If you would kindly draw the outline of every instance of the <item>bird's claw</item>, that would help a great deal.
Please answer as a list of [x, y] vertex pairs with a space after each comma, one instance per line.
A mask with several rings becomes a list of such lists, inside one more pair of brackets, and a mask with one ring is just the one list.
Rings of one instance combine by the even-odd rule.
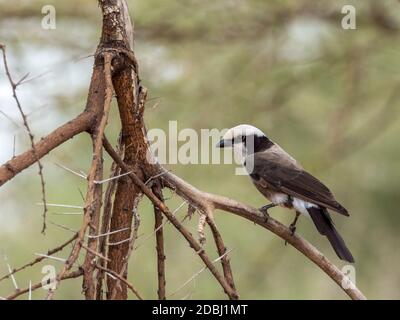
[[296, 226], [294, 224], [290, 224], [289, 228], [291, 232], [291, 236], [293, 236], [294, 235], [296, 230]]
[[267, 222], [269, 218], [269, 216], [268, 209], [269, 209], [268, 205], [266, 206], [262, 206], [264, 207], [259, 208], [259, 211], [263, 214], [265, 219], [264, 218], [264, 222]]
[[260, 208], [259, 207], [259, 211], [264, 214], [265, 220], [264, 222], [267, 222], [269, 218], [268, 210], [271, 208], [275, 207], [277, 205], [273, 204], [269, 204], [264, 206]]

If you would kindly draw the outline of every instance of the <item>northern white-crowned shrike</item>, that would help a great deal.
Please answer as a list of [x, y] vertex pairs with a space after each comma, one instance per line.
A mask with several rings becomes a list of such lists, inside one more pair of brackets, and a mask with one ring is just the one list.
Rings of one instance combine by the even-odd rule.
[[268, 216], [267, 210], [275, 206], [280, 206], [295, 210], [296, 216], [290, 228], [294, 234], [296, 229], [295, 225], [300, 214], [309, 215], [314, 223], [319, 233], [326, 236], [340, 259], [350, 262], [354, 262], [354, 258], [336, 229], [330, 216], [328, 209], [349, 217], [348, 211], [341, 204], [337, 202], [332, 193], [322, 182], [304, 170], [300, 164], [277, 144], [272, 141], [258, 128], [248, 125], [239, 125], [227, 131], [217, 146], [221, 148], [232, 147], [242, 153], [245, 167], [255, 186], [272, 203], [259, 209]]

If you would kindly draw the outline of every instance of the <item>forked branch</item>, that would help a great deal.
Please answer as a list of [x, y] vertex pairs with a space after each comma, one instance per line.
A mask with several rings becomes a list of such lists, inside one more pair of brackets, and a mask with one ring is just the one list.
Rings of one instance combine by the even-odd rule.
[[43, 167], [35, 147], [34, 136], [28, 123], [27, 117], [23, 110], [19, 99], [16, 92], [17, 88], [24, 80], [29, 74], [25, 75], [22, 79], [17, 82], [14, 81], [11, 75], [7, 61], [6, 50], [5, 45], [0, 43], [0, 49], [2, 52], [5, 71], [13, 92], [13, 97], [15, 101], [20, 114], [23, 121], [23, 124], [29, 137], [33, 155], [38, 165], [40, 179], [41, 181], [42, 196], [43, 206], [43, 223], [42, 232], [44, 235], [46, 228], [46, 217], [47, 209], [46, 200], [45, 181], [43, 173]]
[[[196, 208], [204, 212], [209, 212], [218, 209], [238, 215], [251, 221], [269, 230], [277, 235], [293, 246], [321, 269], [338, 284], [343, 291], [351, 298], [357, 300], [367, 299], [358, 288], [350, 281], [348, 277], [344, 274], [310, 243], [297, 234], [292, 235], [292, 232], [285, 226], [271, 217], [266, 222], [264, 214], [257, 209], [228, 198], [201, 191], [158, 165], [158, 170], [160, 174], [160, 178], [164, 181], [166, 186], [170, 188]], [[136, 175], [132, 173], [128, 175], [141, 189], [146, 196], [161, 210], [172, 223], [196, 249], [201, 249], [201, 247], [196, 245], [197, 241], [187, 234], [186, 229], [181, 227], [180, 222], [171, 214], [169, 210]], [[106, 139], [104, 139], [104, 146], [106, 150], [123, 171], [127, 172], [131, 171], [123, 162]], [[232, 287], [228, 285], [229, 289], [225, 291], [232, 297], [236, 296]], [[218, 279], [225, 290], [224, 284], [228, 284], [225, 280], [221, 281]]]
[[179, 195], [198, 209], [206, 211], [218, 209], [240, 216], [261, 226], [267, 229], [283, 239], [294, 247], [312, 261], [332, 279], [336, 282], [343, 291], [351, 298], [355, 300], [362, 300], [366, 299], [362, 292], [354, 285], [346, 275], [342, 272], [311, 244], [296, 233], [293, 236], [291, 230], [270, 216], [266, 221], [264, 214], [257, 209], [229, 198], [201, 191], [170, 172], [159, 166], [159, 170], [164, 173], [161, 177], [164, 181], [165, 185], [172, 189]]
[[[132, 228], [132, 217], [125, 212], [136, 214], [137, 206], [143, 193], [151, 200], [155, 209], [158, 268], [158, 298], [165, 299], [165, 289], [164, 240], [162, 232], [161, 212], [182, 235], [202, 260], [230, 299], [238, 299], [227, 250], [214, 220], [214, 211], [218, 209], [240, 216], [269, 230], [289, 243], [313, 262], [338, 284], [352, 299], [365, 299], [365, 297], [345, 275], [312, 245], [297, 234], [293, 235], [289, 229], [271, 217], [266, 222], [264, 214], [252, 207], [228, 198], [201, 191], [159, 165], [154, 165], [147, 157], [149, 148], [143, 116], [147, 90], [140, 85], [137, 62], [133, 53], [133, 32], [125, 0], [99, 0], [103, 13], [103, 27], [102, 38], [97, 52], [85, 111], [73, 120], [55, 130], [36, 144], [32, 144], [31, 149], [15, 157], [0, 167], [0, 186], [37, 161], [52, 150], [74, 136], [84, 131], [90, 132], [93, 144], [93, 156], [88, 178], [88, 187], [85, 202], [83, 220], [79, 231], [69, 243], [75, 242], [71, 252], [61, 271], [55, 280], [56, 288], [61, 280], [82, 276], [86, 300], [102, 297], [102, 284], [104, 274], [108, 275], [108, 286], [107, 299], [125, 299], [127, 295], [124, 288], [128, 287], [141, 300], [140, 295], [127, 279], [128, 262], [137, 232], [138, 220], [129, 239], [124, 238], [122, 246], [106, 244], [107, 238], [99, 240], [100, 234], [110, 235], [111, 241], [123, 236], [121, 230], [126, 231]], [[219, 256], [217, 260], [211, 261], [201, 245], [169, 209], [163, 201], [161, 191], [164, 186], [173, 190], [188, 203], [192, 213], [194, 207], [201, 215], [199, 230], [203, 237], [206, 224], [210, 226]], [[102, 189], [101, 184], [103, 172], [102, 159], [103, 146], [126, 177], [120, 176], [116, 187], [116, 193], [113, 205], [111, 205], [113, 190], [109, 190], [106, 200], [107, 205], [105, 222], [100, 229], [100, 217], [102, 202]], [[116, 94], [122, 127], [122, 144], [124, 148], [123, 157], [115, 151], [104, 135], [114, 87]], [[84, 264], [76, 271], [69, 271], [75, 265], [82, 247], [87, 250]], [[30, 288], [19, 290], [6, 298], [13, 299], [22, 294], [41, 287], [40, 283]], [[153, 185], [160, 187], [156, 190], [144, 183], [150, 176], [154, 178]], [[213, 264], [221, 259], [223, 276]], [[89, 229], [88, 244], [82, 243]], [[47, 294], [48, 300], [54, 296], [54, 289]], [[32, 263], [41, 262], [40, 257]], [[104, 260], [109, 261], [106, 268]], [[14, 271], [22, 270], [25, 266]]]
[[[199, 256], [216, 279], [220, 284], [230, 299], [238, 299], [238, 295], [231, 287], [213, 264], [213, 263], [209, 258], [202, 247], [192, 235], [183, 225], [171, 212], [167, 206], [157, 197], [147, 185], [132, 172], [128, 176], [142, 191], [153, 203], [157, 207], [161, 210], [166, 217], [184, 237]], [[103, 144], [106, 150], [112, 158], [120, 167], [124, 172], [128, 172], [132, 171], [123, 161], [105, 137], [103, 140]]]

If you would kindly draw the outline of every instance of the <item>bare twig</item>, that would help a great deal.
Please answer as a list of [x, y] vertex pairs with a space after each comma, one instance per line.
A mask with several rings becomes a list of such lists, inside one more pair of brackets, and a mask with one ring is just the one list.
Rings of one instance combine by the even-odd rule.
[[[15, 291], [14, 293], [6, 297], [6, 300], [13, 300], [19, 296], [26, 293], [31, 292], [42, 287], [43, 286], [42, 282], [40, 282], [34, 285], [30, 285], [29, 287]], [[81, 276], [82, 276], [83, 272], [82, 270], [76, 270], [78, 271], [73, 271], [65, 274], [58, 280], [56, 281], [62, 281], [68, 279], [77, 278]], [[51, 284], [52, 282], [48, 283], [45, 284]]]
[[46, 216], [47, 210], [46, 201], [45, 182], [43, 174], [43, 167], [39, 159], [40, 159], [38, 155], [37, 151], [35, 147], [34, 137], [27, 120], [27, 118], [23, 110], [20, 102], [16, 92], [18, 85], [22, 83], [25, 78], [29, 75], [29, 73], [16, 83], [13, 81], [7, 62], [6, 50], [5, 45], [0, 43], [0, 50], [2, 50], [3, 60], [6, 73], [7, 77], [9, 81], [13, 92], [13, 96], [23, 121], [24, 126], [28, 134], [30, 141], [33, 155], [38, 165], [42, 191], [43, 211], [43, 221], [42, 232], [44, 235], [46, 228]]
[[89, 252], [93, 255], [97, 256], [98, 257], [103, 260], [107, 261], [111, 261], [109, 259], [100, 253], [95, 251], [88, 247], [84, 244], [82, 244], [82, 248], [83, 248]]
[[65, 170], [82, 178], [86, 180], [87, 179], [87, 175], [80, 173], [77, 172], [61, 164], [55, 163], [55, 165]]
[[[73, 208], [71, 209], [82, 209], [85, 207], [81, 206], [73, 205], [63, 204], [59, 204], [47, 203], [47, 206], [54, 207]], [[37, 205], [43, 205], [43, 203], [37, 203]]]
[[[362, 292], [354, 285], [348, 286], [342, 286], [343, 280], [348, 278], [344, 274], [310, 243], [299, 235], [297, 233], [293, 235], [291, 231], [285, 226], [271, 217], [270, 216], [266, 222], [264, 214], [257, 209], [234, 200], [224, 197], [201, 191], [180, 178], [169, 172], [162, 176], [165, 185], [176, 191], [176, 193], [197, 207], [205, 208], [204, 211], [218, 209], [238, 215], [251, 221], [269, 230], [289, 243], [313, 262], [339, 285], [342, 290], [344, 290], [349, 297], [356, 300], [362, 299], [366, 299]], [[160, 171], [166, 170], [160, 167]]]
[[14, 287], [17, 291], [18, 290], [18, 286], [13, 272], [12, 273], [12, 269], [8, 261], [8, 260], [7, 256], [4, 256], [4, 259], [6, 263], [8, 270], [10, 276]]
[[128, 173], [125, 173], [112, 177], [99, 181], [94, 181], [94, 183], [99, 184], [103, 184], [103, 183], [117, 179], [119, 179], [119, 178], [127, 175], [131, 172], [126, 172]]
[[[32, 266], [40, 262], [46, 258], [47, 257], [41, 256], [30, 262], [20, 267], [13, 270], [7, 274], [0, 278], [0, 282], [1, 281], [8, 278], [13, 274]], [[77, 236], [77, 234], [74, 235], [74, 236], [59, 246], [53, 249], [49, 250], [48, 249], [47, 255], [50, 256], [60, 251], [75, 240]]]
[[232, 289], [236, 290], [234, 282], [232, 270], [230, 264], [230, 260], [227, 254], [227, 250], [224, 243], [221, 235], [217, 227], [215, 222], [212, 217], [208, 216], [207, 218], [207, 222], [212, 232], [219, 256], [221, 256], [221, 262], [223, 270], [224, 276], [226, 280], [232, 288]]
[[57, 261], [65, 263], [66, 261], [66, 259], [62, 258], [56, 257], [49, 255], [39, 253], [35, 253], [35, 255], [41, 257], [46, 258], [48, 259]]
[[[158, 288], [158, 300], [166, 300], [166, 292], [165, 285], [166, 287], [165, 266], [165, 259], [166, 259], [164, 247], [163, 222], [162, 212], [160, 210], [157, 206], [154, 206], [155, 224], [154, 228], [156, 233], [156, 240], [157, 262]], [[162, 189], [157, 183], [152, 189], [155, 195], [162, 201], [163, 201]]]
[[[185, 282], [180, 286], [173, 292], [170, 294], [169, 295], [170, 297], [174, 295], [184, 288], [185, 287], [191, 282], [197, 278], [203, 271], [207, 269], [207, 267], [205, 266], [198, 271]], [[215, 263], [222, 259], [232, 251], [232, 249], [228, 251], [227, 251], [216, 259], [211, 262], [214, 263]]]
[[[99, 242], [99, 252], [106, 257], [107, 253], [107, 247], [108, 235], [109, 235], [115, 232], [121, 232], [118, 230], [110, 232], [110, 224], [112, 208], [112, 198], [115, 192], [116, 188], [116, 180], [112, 180], [107, 186], [106, 192], [104, 198], [103, 214], [102, 217], [101, 234], [97, 236], [100, 237]], [[103, 288], [104, 273], [100, 268], [97, 277], [96, 300], [103, 300]], [[111, 166], [110, 173], [110, 177], [113, 177], [119, 174], [119, 167], [113, 162]], [[105, 261], [100, 259], [99, 264], [103, 268], [105, 265]], [[129, 228], [123, 228], [121, 231], [124, 231]], [[120, 140], [119, 143], [120, 146]]]
[[89, 235], [86, 237], [91, 238], [102, 238], [106, 239], [106, 236], [121, 232], [131, 229], [129, 228], [125, 228], [121, 229], [112, 231], [108, 231], [108, 232], [96, 235]]
[[[126, 290], [125, 286], [136, 292], [127, 280], [127, 265], [136, 237], [138, 222], [136, 209], [143, 193], [151, 200], [156, 212], [163, 213], [201, 258], [205, 266], [200, 272], [208, 268], [231, 300], [238, 298], [234, 285], [226, 249], [212, 216], [213, 211], [218, 209], [241, 216], [269, 230], [285, 240], [311, 260], [337, 283], [353, 299], [364, 299], [363, 294], [353, 285], [342, 286], [346, 276], [314, 247], [297, 234], [293, 235], [290, 230], [271, 217], [266, 222], [264, 215], [254, 208], [230, 199], [201, 191], [157, 165], [153, 165], [145, 157], [148, 145], [146, 138], [143, 116], [147, 91], [139, 85], [138, 66], [133, 51], [133, 32], [125, 1], [100, 0], [99, 3], [103, 12], [103, 30], [95, 65], [85, 111], [75, 119], [54, 131], [42, 140], [35, 144], [27, 122], [15, 93], [17, 86], [25, 81], [27, 75], [14, 84], [8, 70], [4, 46], [1, 45], [6, 71], [13, 89], [14, 95], [25, 125], [31, 139], [31, 149], [24, 153], [15, 157], [0, 167], [0, 186], [14, 177], [24, 169], [37, 162], [41, 173], [40, 159], [49, 152], [78, 133], [88, 131], [91, 135], [93, 146], [93, 155], [91, 167], [88, 176], [88, 187], [84, 209], [83, 221], [72, 250], [63, 268], [55, 280], [56, 288], [61, 280], [84, 274], [84, 286], [86, 299], [91, 299], [98, 296], [97, 285], [94, 278], [96, 268], [110, 276], [112, 281], [107, 283], [113, 286], [111, 297], [115, 297], [116, 286], [124, 283], [124, 290], [120, 290], [119, 298], [126, 298]], [[220, 257], [213, 261], [209, 259], [201, 245], [166, 206], [160, 193], [153, 191], [144, 181], [151, 175], [150, 182], [156, 178], [190, 204], [190, 211], [197, 210], [201, 213], [200, 234], [204, 232], [204, 221], [209, 223]], [[117, 189], [113, 207], [119, 206], [112, 216], [116, 222], [110, 228], [109, 219], [105, 220], [100, 233], [101, 184], [95, 182], [104, 182], [102, 175], [102, 143], [115, 162], [129, 178], [118, 179], [118, 187], [129, 184], [128, 188]], [[124, 153], [124, 160], [103, 137], [111, 101], [113, 84], [115, 89], [122, 124], [123, 142], [129, 152]], [[116, 230], [115, 234], [131, 223], [132, 216], [126, 214], [121, 222], [121, 216], [130, 211], [134, 213], [135, 225], [130, 237], [122, 242], [131, 242], [117, 248], [109, 248], [107, 255], [112, 258], [112, 269], [102, 266], [105, 256], [103, 246], [98, 250], [98, 243], [102, 241], [107, 244], [107, 236]], [[82, 248], [87, 248], [84, 267], [74, 272], [69, 272], [77, 260]], [[30, 285], [29, 288], [17, 291], [8, 297], [12, 299], [22, 294], [39, 288], [42, 284]], [[118, 62], [114, 65], [118, 70], [111, 79], [111, 56], [118, 53]], [[224, 272], [224, 277], [213, 264], [221, 259]], [[164, 224], [158, 221], [154, 232], [160, 236]], [[109, 43], [123, 43], [121, 49], [108, 48]], [[159, 298], [166, 295], [160, 293], [163, 279], [159, 277]], [[90, 231], [87, 245], [83, 244], [88, 227]], [[43, 202], [46, 211], [43, 174], [42, 176]], [[55, 291], [50, 291], [46, 298], [51, 299]], [[104, 65], [100, 62], [103, 54]], [[101, 257], [100, 261], [96, 262], [96, 257]], [[117, 235], [123, 237], [125, 232]], [[115, 251], [112, 256], [109, 251]], [[9, 277], [13, 274], [10, 269]]]
[[61, 126], [35, 144], [36, 156], [33, 153], [33, 149], [29, 149], [28, 151], [14, 157], [4, 164], [0, 166], [0, 186], [10, 180], [23, 170], [35, 163], [37, 158], [41, 158], [60, 145], [74, 136], [88, 129], [91, 125], [94, 119], [95, 119], [93, 110], [89, 110], [82, 113], [74, 119]]
[[49, 221], [49, 223], [62, 229], [70, 232], [76, 234], [78, 234], [78, 231], [73, 229], [61, 224], [51, 221]]
[[[165, 220], [167, 221], [162, 222], [162, 224], [156, 228], [149, 234], [145, 236], [137, 246], [135, 246], [134, 250], [136, 250], [139, 248], [148, 240], [159, 230], [165, 226], [167, 224], [171, 222], [169, 220]], [[186, 201], [183, 201], [172, 213], [175, 217], [175, 215], [186, 203]], [[140, 237], [144, 235], [139, 236]]]
[[[154, 195], [150, 188], [145, 185], [134, 173], [130, 173], [129, 176], [132, 180], [153, 203], [156, 206], [161, 210], [168, 219], [175, 227], [185, 238], [189, 243], [190, 245], [200, 257], [206, 265], [207, 267], [221, 285], [226, 293], [230, 299], [237, 299], [238, 297], [236, 293], [232, 289], [226, 281], [224, 277], [220, 275], [219, 271], [214, 266], [201, 246], [194, 238], [191, 234], [179, 221], [170, 211], [164, 204], [163, 202]], [[129, 167], [124, 163], [117, 153], [113, 148], [106, 138], [104, 136], [103, 143], [106, 150], [117, 164], [119, 165], [124, 172], [130, 171]]]
[[[130, 238], [129, 239], [129, 247], [125, 257], [124, 258], [123, 264], [121, 270], [119, 274], [122, 279], [126, 274], [130, 257], [134, 249], [134, 245], [137, 238], [137, 234], [139, 229], [140, 223], [140, 219], [137, 210], [134, 210], [132, 213], [134, 217], [134, 223]], [[114, 300], [117, 294], [117, 289], [116, 291], [117, 286], [116, 285], [113, 289], [112, 296], [111, 294], [111, 299]], [[119, 280], [116, 281], [118, 281], [117, 285], [119, 285]]]
[[121, 276], [117, 273], [111, 270], [97, 264], [96, 263], [95, 267], [111, 275], [116, 278], [120, 281], [124, 283], [136, 296], [139, 300], [143, 300], [142, 296], [139, 293], [133, 286], [130, 282], [129, 282], [122, 276]]
[[[102, 157], [101, 153], [102, 147], [102, 141], [111, 103], [112, 95], [112, 83], [109, 87], [111, 80], [111, 62], [112, 56], [107, 53], [104, 56], [104, 69], [103, 74], [107, 84], [104, 92], [105, 98], [103, 103], [104, 109], [93, 139], [93, 157], [91, 166], [88, 177], [88, 187], [85, 205], [83, 222], [78, 234], [77, 240], [63, 268], [57, 276], [57, 280], [59, 280], [66, 274], [78, 258], [86, 231], [91, 221], [100, 209], [101, 193], [101, 185], [96, 185], [94, 182], [98, 177], [101, 172], [102, 162]], [[95, 289], [91, 281], [93, 270], [93, 263], [92, 265], [93, 254], [87, 254], [84, 265], [84, 280], [85, 294], [87, 298], [95, 298]], [[94, 251], [97, 251], [97, 240], [91, 241], [89, 238], [88, 247]], [[46, 298], [48, 300], [52, 299], [55, 291], [59, 285], [59, 281], [55, 282], [55, 289], [49, 292]]]
[[[113, 95], [113, 87], [111, 69], [113, 54], [107, 52], [103, 54], [104, 64], [104, 69], [103, 74], [105, 87], [103, 112], [97, 126], [91, 132], [91, 136], [93, 144], [93, 158], [91, 167], [88, 178], [88, 187], [85, 204], [85, 215], [87, 215], [89, 230], [89, 235], [97, 235], [100, 225], [100, 221], [102, 194], [102, 185], [95, 182], [103, 179], [102, 141], [107, 123]], [[95, 252], [97, 252], [99, 243], [97, 238], [89, 238], [87, 242], [87, 250], [89, 251], [86, 255], [83, 267], [84, 268], [83, 285], [86, 299], [96, 299], [96, 284], [94, 272], [94, 262]]]
[[80, 216], [84, 213], [80, 212], [52, 212], [53, 215], [78, 215]]

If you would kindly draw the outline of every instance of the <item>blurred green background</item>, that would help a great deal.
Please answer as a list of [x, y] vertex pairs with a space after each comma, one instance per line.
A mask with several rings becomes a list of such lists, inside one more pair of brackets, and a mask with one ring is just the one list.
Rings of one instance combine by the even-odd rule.
[[[400, 58], [400, 3], [394, 0], [376, 1], [344, 1], [184, 0], [128, 0], [135, 23], [136, 37], [135, 51], [140, 65], [142, 82], [150, 91], [145, 117], [148, 128], [168, 129], [168, 120], [178, 120], [178, 129], [226, 128], [242, 123], [252, 124], [260, 128], [298, 159], [308, 170], [326, 183], [352, 215], [348, 218], [333, 214], [337, 226], [355, 257], [356, 283], [369, 299], [400, 299], [400, 215], [397, 207], [400, 196], [399, 145], [400, 125]], [[17, 89], [36, 137], [42, 136], [80, 112], [85, 104], [94, 53], [101, 30], [101, 14], [96, 1], [0, 0], [0, 42], [7, 45], [9, 62], [14, 78], [19, 79], [29, 71], [31, 80]], [[345, 294], [321, 271], [298, 252], [271, 233], [241, 218], [222, 212], [215, 212], [216, 220], [229, 249], [237, 288], [243, 299], [346, 299]], [[6, 256], [11, 267], [18, 267], [66, 240], [72, 234], [50, 222], [78, 229], [83, 216], [55, 214], [80, 210], [51, 207], [46, 237], [40, 234], [42, 218], [40, 183], [36, 166], [32, 166], [0, 189], [0, 275], [7, 272]], [[90, 164], [90, 141], [84, 133], [63, 145], [43, 159], [48, 203], [82, 206], [81, 193], [85, 193], [85, 181], [57, 167], [55, 163], [86, 172]], [[257, 207], [267, 203], [246, 177], [234, 175], [235, 165], [169, 165], [170, 169], [199, 188], [234, 198]], [[130, 262], [129, 278], [145, 298], [157, 298], [155, 238], [151, 237], [154, 221], [151, 205], [145, 199], [140, 206], [141, 225], [137, 245]], [[14, 140], [16, 153], [23, 152], [29, 145], [1, 64], [0, 71], [0, 161], [4, 162], [13, 155]], [[202, 267], [201, 261], [171, 225], [165, 226], [167, 265], [167, 292], [169, 296]], [[217, 299], [226, 297], [207, 270], [169, 298], [184, 299]], [[303, 217], [298, 226], [298, 232], [311, 242], [341, 268], [346, 265], [337, 258], [326, 239], [320, 236], [310, 220]], [[20, 288], [41, 281], [43, 264], [52, 264], [59, 270], [63, 263], [50, 260], [16, 275], [16, 282]], [[56, 294], [57, 299], [82, 299], [81, 280], [64, 281]], [[54, 31], [41, 29], [42, 5], [55, 5], [57, 16], [57, 27]], [[357, 11], [357, 30], [344, 30], [341, 26], [343, 4], [353, 4]], [[117, 110], [114, 105], [107, 134], [115, 140], [119, 129]], [[273, 209], [272, 216], [288, 225], [294, 216], [285, 209]], [[0, 297], [13, 292], [12, 281], [0, 281]], [[166, 191], [170, 209], [180, 206], [181, 199]], [[208, 233], [207, 249], [213, 259], [218, 256]], [[196, 235], [197, 217], [184, 224]], [[42, 299], [47, 293], [41, 288], [33, 293], [33, 299]], [[66, 258], [69, 250], [63, 250], [57, 257]], [[176, 214], [182, 219], [187, 209], [183, 208]], [[111, 165], [106, 157], [106, 168]]]

